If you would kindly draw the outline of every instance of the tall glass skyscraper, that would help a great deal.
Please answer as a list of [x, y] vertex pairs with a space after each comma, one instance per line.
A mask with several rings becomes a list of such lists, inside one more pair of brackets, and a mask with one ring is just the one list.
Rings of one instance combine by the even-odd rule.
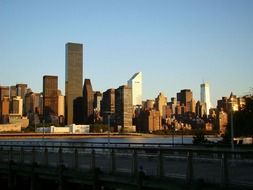
[[131, 89], [132, 87], [132, 102], [133, 106], [138, 106], [142, 105], [142, 72], [137, 72], [139, 73], [135, 73], [128, 81], [128, 85]]
[[201, 103], [206, 105], [206, 114], [209, 115], [209, 110], [211, 107], [210, 92], [210, 88], [208, 83], [204, 83], [200, 85], [201, 89], [200, 94], [201, 99]]
[[82, 96], [83, 78], [83, 46], [82, 44], [72, 43], [67, 43], [66, 46], [66, 54], [65, 75], [65, 96], [66, 94], [65, 111], [66, 123], [68, 124], [72, 124], [73, 122], [73, 101], [77, 98]]

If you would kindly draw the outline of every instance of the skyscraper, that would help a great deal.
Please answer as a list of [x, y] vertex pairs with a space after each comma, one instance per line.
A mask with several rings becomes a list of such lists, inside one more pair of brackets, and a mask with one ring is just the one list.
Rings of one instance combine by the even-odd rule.
[[17, 97], [13, 97], [11, 101], [11, 112], [12, 114], [16, 114], [22, 116], [23, 110], [23, 99], [19, 96], [15, 96]]
[[65, 87], [66, 101], [65, 106], [66, 112], [65, 110], [66, 122], [68, 124], [72, 124], [73, 122], [73, 101], [77, 98], [82, 96], [82, 88], [83, 82], [82, 84], [83, 76], [83, 46], [82, 44], [72, 43], [67, 43], [66, 46], [66, 54], [65, 75]]
[[201, 89], [200, 93], [201, 101], [199, 102], [206, 104], [206, 114], [209, 115], [209, 110], [211, 107], [210, 92], [210, 88], [208, 83], [204, 83], [200, 85]]
[[167, 97], [163, 95], [164, 94], [160, 92], [158, 96], [155, 100], [155, 104], [156, 110], [160, 112], [160, 116], [163, 118], [166, 118], [166, 111], [167, 101]]
[[101, 108], [101, 114], [103, 117], [103, 122], [104, 124], [108, 124], [110, 118], [111, 123], [109, 124], [114, 125], [115, 117], [115, 89], [108, 89], [107, 91], [103, 93], [102, 103]]
[[116, 123], [117, 125], [122, 127], [123, 131], [124, 131], [128, 132], [133, 130], [132, 125], [133, 106], [132, 105], [132, 89], [126, 85], [122, 86], [120, 86], [115, 92], [115, 104], [116, 112], [115, 110], [116, 116]]
[[128, 85], [131, 89], [132, 87], [132, 102], [133, 106], [138, 106], [142, 105], [142, 72], [137, 72], [139, 73], [135, 73], [128, 81]]
[[17, 92], [16, 95], [22, 97], [20, 98], [24, 99], [26, 92], [27, 88], [27, 84], [16, 84], [16, 88]]
[[58, 77], [56, 76], [43, 76], [43, 107], [44, 119], [45, 119], [49, 116], [58, 116]]
[[195, 108], [193, 108], [193, 94], [191, 90], [189, 89], [184, 89], [180, 91], [181, 92], [177, 94], [177, 98], [179, 102], [180, 100], [180, 106], [182, 106], [185, 110], [183, 111], [184, 113], [189, 112], [195, 112]]
[[93, 106], [94, 102], [94, 92], [93, 92], [91, 83], [90, 79], [85, 79], [83, 89], [83, 93], [84, 109], [84, 123], [87, 124], [94, 123], [94, 110]]

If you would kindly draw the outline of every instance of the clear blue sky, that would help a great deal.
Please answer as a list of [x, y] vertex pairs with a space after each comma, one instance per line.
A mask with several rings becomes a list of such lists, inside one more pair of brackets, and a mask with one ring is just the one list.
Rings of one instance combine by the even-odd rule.
[[144, 99], [154, 99], [161, 90], [169, 99], [182, 89], [189, 88], [193, 90], [195, 98], [199, 100], [200, 84], [204, 81], [209, 82], [211, 89], [212, 102], [215, 106], [217, 98], [229, 95], [231, 91], [238, 95], [245, 95], [253, 85], [253, 0], [247, 0], [117, 0], [30, 0], [0, 0], [0, 85], [12, 85], [18, 83], [26, 83], [36, 92], [40, 92], [42, 88], [42, 75], [59, 75], [59, 87], [64, 93], [65, 69], [65, 43], [71, 41], [85, 44], [84, 57], [84, 78], [91, 78], [94, 90], [104, 91], [112, 87], [116, 88], [125, 83], [135, 72], [142, 71], [144, 79]]

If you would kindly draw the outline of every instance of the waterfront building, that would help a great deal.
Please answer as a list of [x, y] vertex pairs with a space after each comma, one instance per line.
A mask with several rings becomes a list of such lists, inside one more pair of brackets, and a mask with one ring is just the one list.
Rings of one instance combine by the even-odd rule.
[[139, 115], [138, 117], [137, 126], [137, 130], [138, 132], [151, 133], [154, 131], [161, 130], [162, 128], [161, 118], [160, 113], [159, 111], [152, 109], [154, 110], [142, 110]]
[[203, 104], [206, 104], [206, 108], [205, 113], [207, 115], [209, 115], [209, 111], [211, 107], [210, 91], [210, 87], [208, 83], [204, 83], [200, 85], [201, 89], [200, 94], [200, 100], [201, 98], [200, 102]]
[[65, 102], [65, 96], [62, 95], [60, 91], [58, 91], [58, 117], [63, 116], [64, 118], [65, 114], [64, 112]]
[[144, 110], [150, 110], [154, 109], [155, 105], [155, 100], [151, 100], [149, 99], [144, 102], [144, 107], [143, 105]]
[[93, 103], [94, 111], [94, 120], [97, 121], [101, 121], [102, 117], [101, 119], [101, 109], [102, 97], [102, 93], [98, 91], [97, 90], [94, 94], [94, 105]]
[[164, 96], [163, 93], [160, 92], [158, 96], [155, 101], [155, 106], [156, 110], [160, 112], [160, 116], [163, 118], [166, 118], [166, 113], [167, 101], [167, 97]]
[[10, 104], [9, 97], [5, 96], [4, 96], [2, 100], [0, 100], [0, 122], [6, 124], [4, 123], [8, 123], [9, 110]]
[[23, 114], [23, 99], [19, 96], [15, 96], [17, 97], [13, 97], [11, 100], [11, 109], [10, 109], [12, 114], [16, 114], [22, 116]]
[[193, 104], [194, 103], [193, 98], [193, 94], [191, 90], [189, 89], [185, 89], [181, 90], [178, 94], [177, 92], [177, 98], [178, 104], [182, 107], [181, 110], [182, 110], [181, 113], [182, 114], [189, 112], [195, 112], [195, 110]]
[[54, 116], [58, 116], [58, 77], [56, 76], [43, 76], [43, 115], [46, 122], [51, 122], [51, 117]]
[[17, 90], [16, 86], [10, 86], [10, 98], [17, 96]]
[[84, 124], [84, 99], [81, 95], [80, 97], [75, 98], [73, 104], [73, 124]]
[[26, 115], [30, 114], [39, 113], [40, 105], [40, 94], [38, 93], [30, 92], [25, 95], [25, 99], [24, 100], [25, 104], [24, 109], [25, 107], [24, 114]]
[[24, 99], [27, 89], [27, 84], [16, 84], [16, 89], [17, 91], [16, 95], [22, 97], [20, 98]]
[[66, 123], [68, 124], [72, 124], [73, 122], [73, 104], [75, 99], [82, 96], [83, 78], [83, 46], [82, 44], [72, 43], [67, 43], [66, 46], [66, 54], [65, 75], [65, 96], [66, 94], [65, 113]]
[[118, 129], [121, 128], [120, 130], [124, 132], [131, 132], [135, 131], [132, 124], [133, 107], [132, 102], [132, 90], [129, 86], [125, 85], [121, 86], [115, 91], [115, 105], [116, 119], [116, 123], [118, 127]]
[[3, 97], [9, 97], [9, 86], [0, 86], [0, 99], [1, 101], [5, 98]]
[[135, 73], [128, 81], [128, 85], [131, 89], [132, 87], [132, 102], [133, 106], [141, 106], [142, 104], [142, 72], [137, 72], [139, 73]]
[[109, 119], [110, 117], [110, 122], [111, 126], [114, 126], [115, 122], [115, 89], [111, 88], [113, 89], [109, 89], [103, 93], [102, 103], [101, 106], [101, 113], [103, 117], [103, 122], [104, 124], [108, 124], [109, 123]]
[[85, 79], [83, 89], [83, 93], [84, 109], [84, 124], [89, 124], [94, 123], [94, 106], [93, 108], [94, 102], [94, 94], [91, 83], [90, 79]]
[[218, 123], [219, 127], [220, 135], [224, 135], [226, 131], [228, 124], [228, 115], [227, 113], [223, 111], [219, 111], [218, 116]]

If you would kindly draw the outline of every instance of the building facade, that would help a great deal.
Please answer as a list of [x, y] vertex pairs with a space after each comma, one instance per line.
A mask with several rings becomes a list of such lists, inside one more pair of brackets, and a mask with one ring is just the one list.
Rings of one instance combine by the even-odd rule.
[[73, 122], [73, 104], [75, 99], [82, 96], [83, 78], [83, 46], [82, 44], [72, 43], [67, 43], [66, 46], [66, 53], [65, 74], [65, 93], [66, 97], [65, 108], [65, 113], [66, 123], [68, 124], [72, 124]]
[[94, 94], [91, 83], [90, 79], [85, 79], [83, 89], [83, 93], [84, 109], [84, 124], [89, 124], [94, 123], [94, 106], [93, 108], [94, 102]]
[[113, 125], [115, 124], [115, 89], [109, 89], [103, 93], [103, 95], [101, 107], [101, 114], [103, 118], [103, 122], [104, 124], [108, 124], [110, 117], [110, 124]]
[[141, 106], [142, 104], [142, 72], [137, 72], [139, 73], [135, 73], [128, 81], [128, 85], [131, 89], [132, 87], [132, 102], [133, 106]]
[[166, 112], [167, 102], [167, 98], [168, 97], [164, 96], [164, 94], [160, 92], [155, 101], [155, 104], [156, 110], [160, 112], [160, 116], [163, 118], [166, 118]]
[[121, 86], [115, 91], [115, 104], [116, 122], [117, 126], [121, 128], [121, 131], [128, 132], [133, 131], [132, 118], [133, 114], [132, 95], [132, 90], [129, 86], [125, 85]]
[[56, 76], [44, 76], [43, 79], [43, 112], [44, 118], [46, 121], [50, 119], [47, 117], [54, 116], [58, 116], [58, 77]]
[[206, 108], [205, 112], [207, 112], [204, 114], [209, 115], [209, 111], [211, 107], [210, 91], [210, 87], [208, 83], [204, 83], [200, 85], [201, 90], [200, 92], [200, 96], [201, 100], [199, 101], [203, 104], [206, 104]]
[[19, 96], [15, 96], [17, 97], [13, 97], [11, 100], [11, 107], [10, 109], [12, 114], [15, 114], [21, 116], [23, 115], [23, 99]]

